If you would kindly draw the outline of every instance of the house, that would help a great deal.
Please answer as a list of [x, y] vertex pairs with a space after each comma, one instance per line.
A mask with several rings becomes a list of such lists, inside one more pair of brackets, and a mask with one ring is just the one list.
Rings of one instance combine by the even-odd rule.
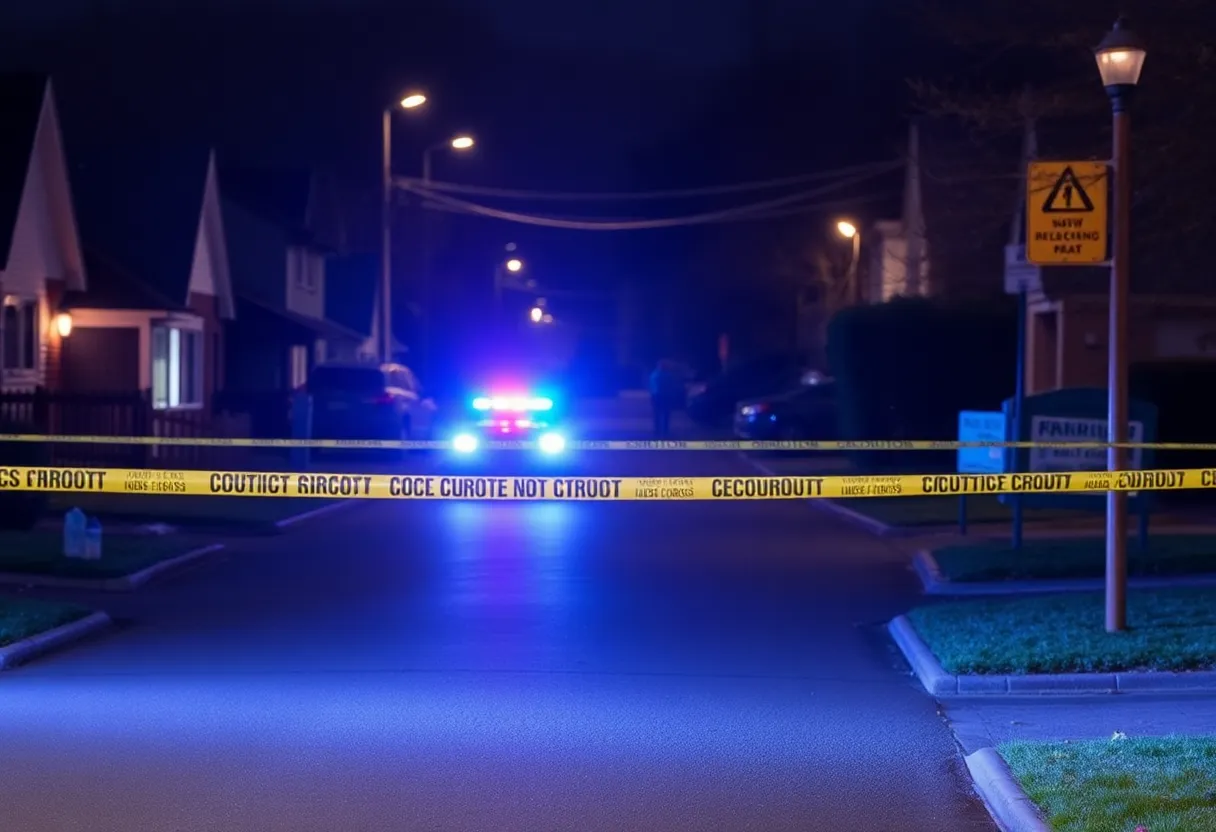
[[232, 348], [228, 379], [228, 391], [288, 391], [305, 384], [311, 367], [328, 359], [330, 353], [341, 354], [354, 349], [367, 337], [326, 318], [327, 275], [325, 254], [309, 244], [299, 242], [286, 230], [258, 216], [238, 203], [224, 200], [224, 216], [238, 307], [238, 318], [229, 324], [229, 339]]
[[193, 411], [203, 418], [209, 413], [213, 395], [223, 385], [224, 323], [235, 315], [214, 154], [208, 146], [138, 147], [78, 147], [68, 140], [70, 168], [83, 249], [90, 280], [87, 289], [66, 293], [62, 307], [70, 316], [70, 336], [63, 340], [55, 388], [76, 393], [142, 393], [155, 411]]
[[[1201, 372], [1216, 370], [1216, 292], [1208, 277], [1209, 256], [1202, 234], [1178, 235], [1176, 221], [1158, 210], [1164, 193], [1146, 187], [1132, 210], [1132, 241], [1128, 348], [1130, 362], [1137, 373], [1163, 374], [1182, 362]], [[1106, 266], [1033, 266], [1025, 262], [1025, 179], [1019, 181], [1019, 202], [1005, 255], [1011, 271], [1016, 271], [1026, 290], [1026, 391], [1031, 394], [1069, 387], [1103, 387], [1107, 385], [1109, 328], [1110, 271]], [[1106, 136], [1089, 121], [1057, 121], [1028, 125], [1022, 159], [1103, 160], [1109, 153]]]
[[65, 292], [84, 292], [87, 284], [52, 85], [47, 75], [0, 75], [0, 109], [5, 115], [5, 128], [0, 133], [0, 293], [3, 297], [3, 314], [0, 318], [0, 387], [7, 392], [33, 390], [55, 380], [60, 347], [69, 325], [60, 305]]
[[897, 218], [878, 221], [863, 236], [866, 264], [862, 296], [868, 302], [882, 302], [898, 296], [909, 297], [936, 295], [958, 300], [988, 299], [1003, 292], [1003, 246], [1008, 236], [1012, 209], [1017, 199], [1018, 135], [976, 131], [954, 118], [918, 118], [909, 125], [901, 209]]
[[327, 262], [332, 250], [325, 233], [314, 232], [314, 215], [320, 213], [315, 177], [309, 172], [250, 170], [222, 167], [223, 210], [238, 309], [238, 318], [229, 325], [229, 337], [233, 348], [228, 377], [228, 392], [288, 391], [305, 384], [311, 367], [333, 356], [355, 351], [367, 336], [327, 318]]
[[[326, 316], [351, 330], [361, 333], [362, 339], [355, 345], [344, 345], [341, 352], [336, 351], [329, 357], [336, 361], [377, 361], [382, 351], [381, 334], [382, 329], [379, 299], [379, 259], [377, 255], [364, 253], [341, 255], [330, 258], [327, 273], [331, 289], [326, 296]], [[393, 349], [394, 355], [402, 355], [405, 351], [404, 345], [394, 338]]]
[[[863, 244], [869, 253], [865, 300], [878, 303], [898, 295], [935, 295], [955, 302], [981, 300], [1000, 293], [1026, 294], [1027, 311], [1024, 335], [1026, 393], [1032, 394], [1070, 387], [1104, 387], [1108, 384], [1109, 269], [1106, 265], [1037, 267], [1025, 261], [1026, 168], [1029, 160], [1104, 160], [1109, 154], [1108, 137], [1094, 120], [1084, 117], [1025, 124], [1017, 128], [983, 132], [952, 118], [918, 119], [910, 126], [902, 210], [899, 218], [875, 223]], [[1133, 370], [1163, 372], [1165, 365], [1186, 362], [1216, 365], [1216, 293], [1207, 277], [1208, 257], [1202, 233], [1184, 240], [1166, 233], [1175, 222], [1149, 203], [1160, 195], [1145, 187], [1134, 205], [1129, 354]]]

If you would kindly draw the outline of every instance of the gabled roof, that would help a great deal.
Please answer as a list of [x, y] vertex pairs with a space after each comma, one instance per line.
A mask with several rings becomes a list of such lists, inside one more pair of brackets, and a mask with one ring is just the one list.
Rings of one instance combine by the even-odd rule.
[[85, 265], [89, 276], [88, 292], [68, 292], [60, 305], [60, 309], [154, 310], [170, 312], [189, 312], [185, 304], [167, 297], [138, 279], [99, 251], [86, 248], [84, 252]]
[[288, 233], [281, 226], [263, 218], [232, 199], [224, 192], [221, 198], [221, 210], [233, 289], [237, 296], [255, 299], [279, 308], [284, 307], [286, 303]]
[[326, 268], [325, 317], [347, 329], [369, 337], [376, 304], [378, 267], [378, 257], [373, 254], [354, 254], [329, 258]]
[[0, 74], [0, 192], [0, 268], [6, 267], [12, 243], [19, 208], [31, 160], [38, 126], [50, 79], [46, 74]]
[[314, 186], [314, 176], [309, 170], [294, 168], [259, 168], [224, 164], [219, 167], [220, 188], [225, 198], [241, 205], [264, 220], [279, 226], [288, 232], [290, 242], [305, 244], [313, 242], [309, 215]]
[[67, 147], [81, 239], [85, 246], [105, 253], [107, 259], [161, 295], [177, 304], [187, 304], [191, 274], [213, 151], [206, 145], [138, 147], [126, 143], [120, 147], [84, 147], [69, 142]]

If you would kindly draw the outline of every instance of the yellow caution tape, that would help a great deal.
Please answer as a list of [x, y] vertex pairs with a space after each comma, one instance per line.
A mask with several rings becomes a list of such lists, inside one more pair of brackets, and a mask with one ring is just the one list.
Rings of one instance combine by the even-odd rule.
[[[1113, 447], [1178, 451], [1216, 451], [1216, 443], [1005, 442], [933, 440], [882, 440], [860, 441], [829, 440], [769, 441], [734, 440], [569, 440], [565, 446], [571, 450], [596, 451], [862, 451], [928, 450], [941, 451], [975, 448], [1060, 449], [1103, 449]], [[0, 434], [0, 442], [205, 447], [400, 450], [452, 450], [453, 442], [446, 440], [328, 440], [183, 437], [129, 437], [96, 435], [32, 434]], [[536, 450], [539, 444], [527, 441], [485, 441], [478, 446], [482, 450]]]
[[1216, 488], [1216, 469], [980, 474], [937, 474], [881, 476], [663, 477], [560, 477], [355, 474], [35, 467], [0, 467], [0, 491], [17, 491], [265, 497], [318, 497], [447, 500], [660, 501], [749, 500], [933, 496], [1024, 493], [1077, 493], [1111, 491], [1147, 491]]

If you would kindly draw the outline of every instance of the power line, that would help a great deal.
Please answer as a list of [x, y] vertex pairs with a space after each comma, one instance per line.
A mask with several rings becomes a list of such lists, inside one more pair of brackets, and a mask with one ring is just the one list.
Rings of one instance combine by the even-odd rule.
[[798, 207], [798, 203], [868, 180], [894, 169], [903, 162], [893, 162], [884, 167], [873, 167], [870, 172], [810, 190], [777, 198], [730, 208], [684, 216], [649, 220], [607, 220], [601, 221], [579, 220], [506, 211], [440, 194], [415, 185], [405, 187], [447, 210], [524, 224], [573, 230], [604, 231], [649, 230], [746, 219], [751, 215], [783, 209]]
[[[817, 201], [766, 211], [747, 212], [737, 217], [728, 217], [722, 220], [723, 223], [756, 221], [805, 215], [809, 213], [843, 211], [850, 210], [863, 203], [871, 203], [890, 199], [898, 193], [895, 191], [869, 193], [863, 196], [851, 197], [846, 200]], [[559, 219], [568, 221], [585, 222], [590, 224], [648, 222], [640, 218], [581, 218], [563, 217], [550, 219]], [[471, 213], [463, 208], [455, 208], [448, 205], [430, 201], [430, 197], [423, 197], [422, 208], [467, 216]]]
[[782, 178], [688, 189], [629, 192], [568, 192], [513, 190], [446, 182], [426, 181], [413, 177], [395, 177], [396, 186], [409, 190], [423, 189], [475, 196], [531, 200], [572, 201], [620, 201], [691, 198], [775, 189], [881, 169], [884, 173], [904, 164], [902, 159], [846, 167]]

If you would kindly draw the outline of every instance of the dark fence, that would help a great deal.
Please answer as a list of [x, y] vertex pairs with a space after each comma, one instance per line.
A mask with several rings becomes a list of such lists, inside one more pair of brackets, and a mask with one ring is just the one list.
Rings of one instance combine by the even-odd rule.
[[[28, 392], [0, 392], [0, 420], [5, 432], [118, 437], [217, 438], [232, 434], [218, 430], [221, 425], [205, 410], [159, 410], [152, 407], [149, 395], [140, 393], [90, 394], [53, 392], [41, 388]], [[142, 468], [225, 468], [237, 466], [246, 452], [239, 448], [51, 442], [49, 464]]]

